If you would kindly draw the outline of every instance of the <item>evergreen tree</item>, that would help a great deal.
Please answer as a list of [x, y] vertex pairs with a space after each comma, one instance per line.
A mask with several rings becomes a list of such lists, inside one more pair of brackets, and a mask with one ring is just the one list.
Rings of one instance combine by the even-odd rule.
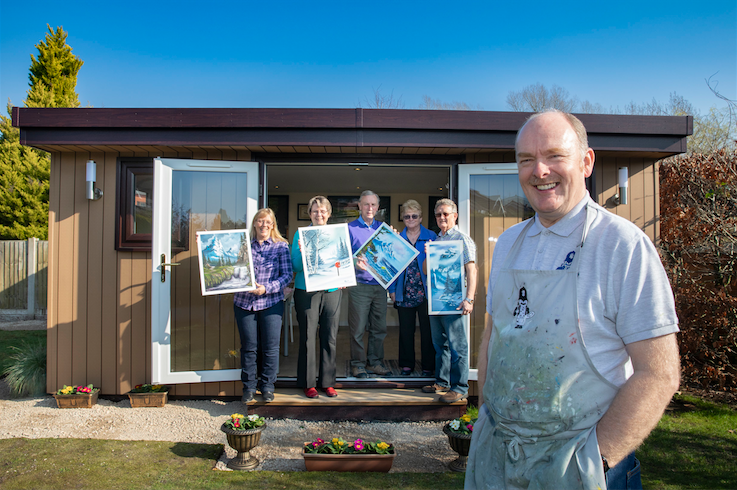
[[[48, 236], [48, 212], [50, 159], [46, 152], [22, 146], [19, 142], [19, 129], [12, 126], [11, 117], [0, 116], [0, 239], [23, 239], [34, 237], [46, 240]], [[25, 107], [76, 107], [80, 105], [75, 89], [78, 72], [84, 62], [72, 54], [72, 48], [66, 45], [67, 35], [60, 26], [55, 31], [47, 25], [49, 31], [44, 40], [35, 45], [39, 52], [38, 59], [31, 54], [30, 86], [25, 103]], [[9, 101], [7, 108], [8, 116], [12, 114], [12, 106]]]

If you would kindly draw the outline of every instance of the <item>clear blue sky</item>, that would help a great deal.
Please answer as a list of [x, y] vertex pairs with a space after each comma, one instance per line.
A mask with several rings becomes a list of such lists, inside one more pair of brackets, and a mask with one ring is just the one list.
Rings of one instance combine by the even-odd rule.
[[580, 99], [620, 108], [629, 102], [666, 101], [672, 91], [686, 98], [703, 113], [712, 105], [725, 106], [707, 88], [704, 80], [714, 74], [723, 95], [737, 99], [737, 9], [735, 0], [692, 1], [548, 2], [499, 1], [424, 2], [216, 1], [187, 1], [67, 2], [0, 0], [0, 99], [20, 106], [27, 95], [30, 55], [47, 31], [46, 25], [63, 26], [74, 53], [84, 61], [76, 88], [81, 102], [96, 107], [356, 107], [377, 88], [401, 98], [407, 108], [417, 108], [424, 94], [446, 102], [460, 101], [489, 110], [509, 110], [504, 100], [509, 92], [535, 83], [558, 84]]

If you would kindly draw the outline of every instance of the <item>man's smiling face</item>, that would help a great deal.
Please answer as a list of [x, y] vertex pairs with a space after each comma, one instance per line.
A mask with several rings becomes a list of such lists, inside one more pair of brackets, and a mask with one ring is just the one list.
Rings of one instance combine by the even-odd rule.
[[522, 130], [517, 141], [517, 159], [520, 184], [528, 200], [537, 213], [542, 225], [548, 227], [558, 221], [577, 205], [586, 194], [585, 178], [591, 175], [594, 162], [594, 153], [589, 147], [583, 156], [578, 139], [571, 125], [563, 114], [555, 113], [546, 113], [529, 122]]

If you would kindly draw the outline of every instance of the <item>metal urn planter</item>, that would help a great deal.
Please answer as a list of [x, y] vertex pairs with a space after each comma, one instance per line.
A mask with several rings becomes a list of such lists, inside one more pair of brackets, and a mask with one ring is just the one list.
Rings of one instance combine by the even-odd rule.
[[449, 443], [452, 449], [459, 454], [459, 457], [448, 465], [452, 471], [461, 472], [466, 472], [468, 456], [470, 448], [472, 435], [470, 434], [457, 434], [450, 430], [449, 425], [451, 424], [447, 424], [443, 427], [443, 431], [448, 437]]
[[228, 428], [224, 423], [221, 427], [221, 431], [226, 434], [229, 446], [238, 452], [237, 456], [227, 463], [227, 467], [233, 470], [246, 471], [255, 469], [259, 464], [259, 460], [248, 453], [259, 444], [261, 436], [261, 432], [266, 428], [266, 424], [253, 429], [243, 430], [235, 430]]

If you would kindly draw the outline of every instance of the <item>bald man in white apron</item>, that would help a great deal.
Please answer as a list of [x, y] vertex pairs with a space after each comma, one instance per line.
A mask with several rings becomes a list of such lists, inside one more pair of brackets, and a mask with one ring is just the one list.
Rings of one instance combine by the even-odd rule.
[[[600, 445], [612, 454], [617, 473], [634, 459], [634, 449], [654, 426], [678, 385], [678, 362], [674, 334], [678, 327], [670, 289], [659, 261], [634, 272], [647, 277], [656, 275], [655, 288], [664, 298], [664, 324], [632, 338], [619, 339], [620, 356], [630, 354], [635, 373], [628, 380], [623, 373], [603, 375], [593, 360], [586, 340], [595, 341], [597, 354], [604, 344], [594, 332], [602, 325], [592, 325], [591, 303], [616, 303], [621, 297], [630, 302], [632, 291], [616, 296], [611, 290], [630, 282], [592, 282], [592, 271], [611, 261], [628, 243], [638, 241], [638, 252], [649, 258], [657, 257], [651, 243], [642, 239], [630, 223], [625, 226], [592, 202], [586, 193], [584, 179], [593, 169], [593, 151], [588, 147], [583, 126], [560, 112], [537, 115], [519, 131], [517, 150], [520, 183], [537, 216], [515, 228], [516, 238], [511, 246], [500, 237], [498, 245], [510, 247], [500, 266], [492, 264], [490, 323], [485, 332], [479, 357], [479, 381], [483, 382], [481, 411], [474, 430], [465, 483], [467, 488], [545, 488], [586, 489], [627, 488], [628, 484], [609, 480], [607, 455]], [[563, 264], [552, 270], [538, 263], [537, 258], [547, 253], [545, 244], [575, 243], [570, 252], [553, 250]], [[651, 353], [664, 364], [662, 373], [646, 362]], [[598, 217], [597, 239], [588, 244], [590, 228]], [[627, 304], [618, 305], [622, 322], [634, 323], [622, 310]], [[604, 243], [614, 243], [615, 252], [601, 248], [602, 234]], [[640, 392], [647, 403], [645, 407], [632, 397]], [[610, 326], [616, 338], [616, 312]], [[520, 262], [534, 264], [524, 269], [514, 265]], [[638, 472], [631, 487], [641, 486]], [[583, 289], [578, 277], [587, 274]], [[618, 241], [623, 229], [627, 240]], [[613, 271], [598, 274], [605, 278]], [[582, 333], [582, 322], [589, 329]], [[593, 305], [608, 312], [601, 304]], [[621, 428], [622, 437], [614, 433]]]

